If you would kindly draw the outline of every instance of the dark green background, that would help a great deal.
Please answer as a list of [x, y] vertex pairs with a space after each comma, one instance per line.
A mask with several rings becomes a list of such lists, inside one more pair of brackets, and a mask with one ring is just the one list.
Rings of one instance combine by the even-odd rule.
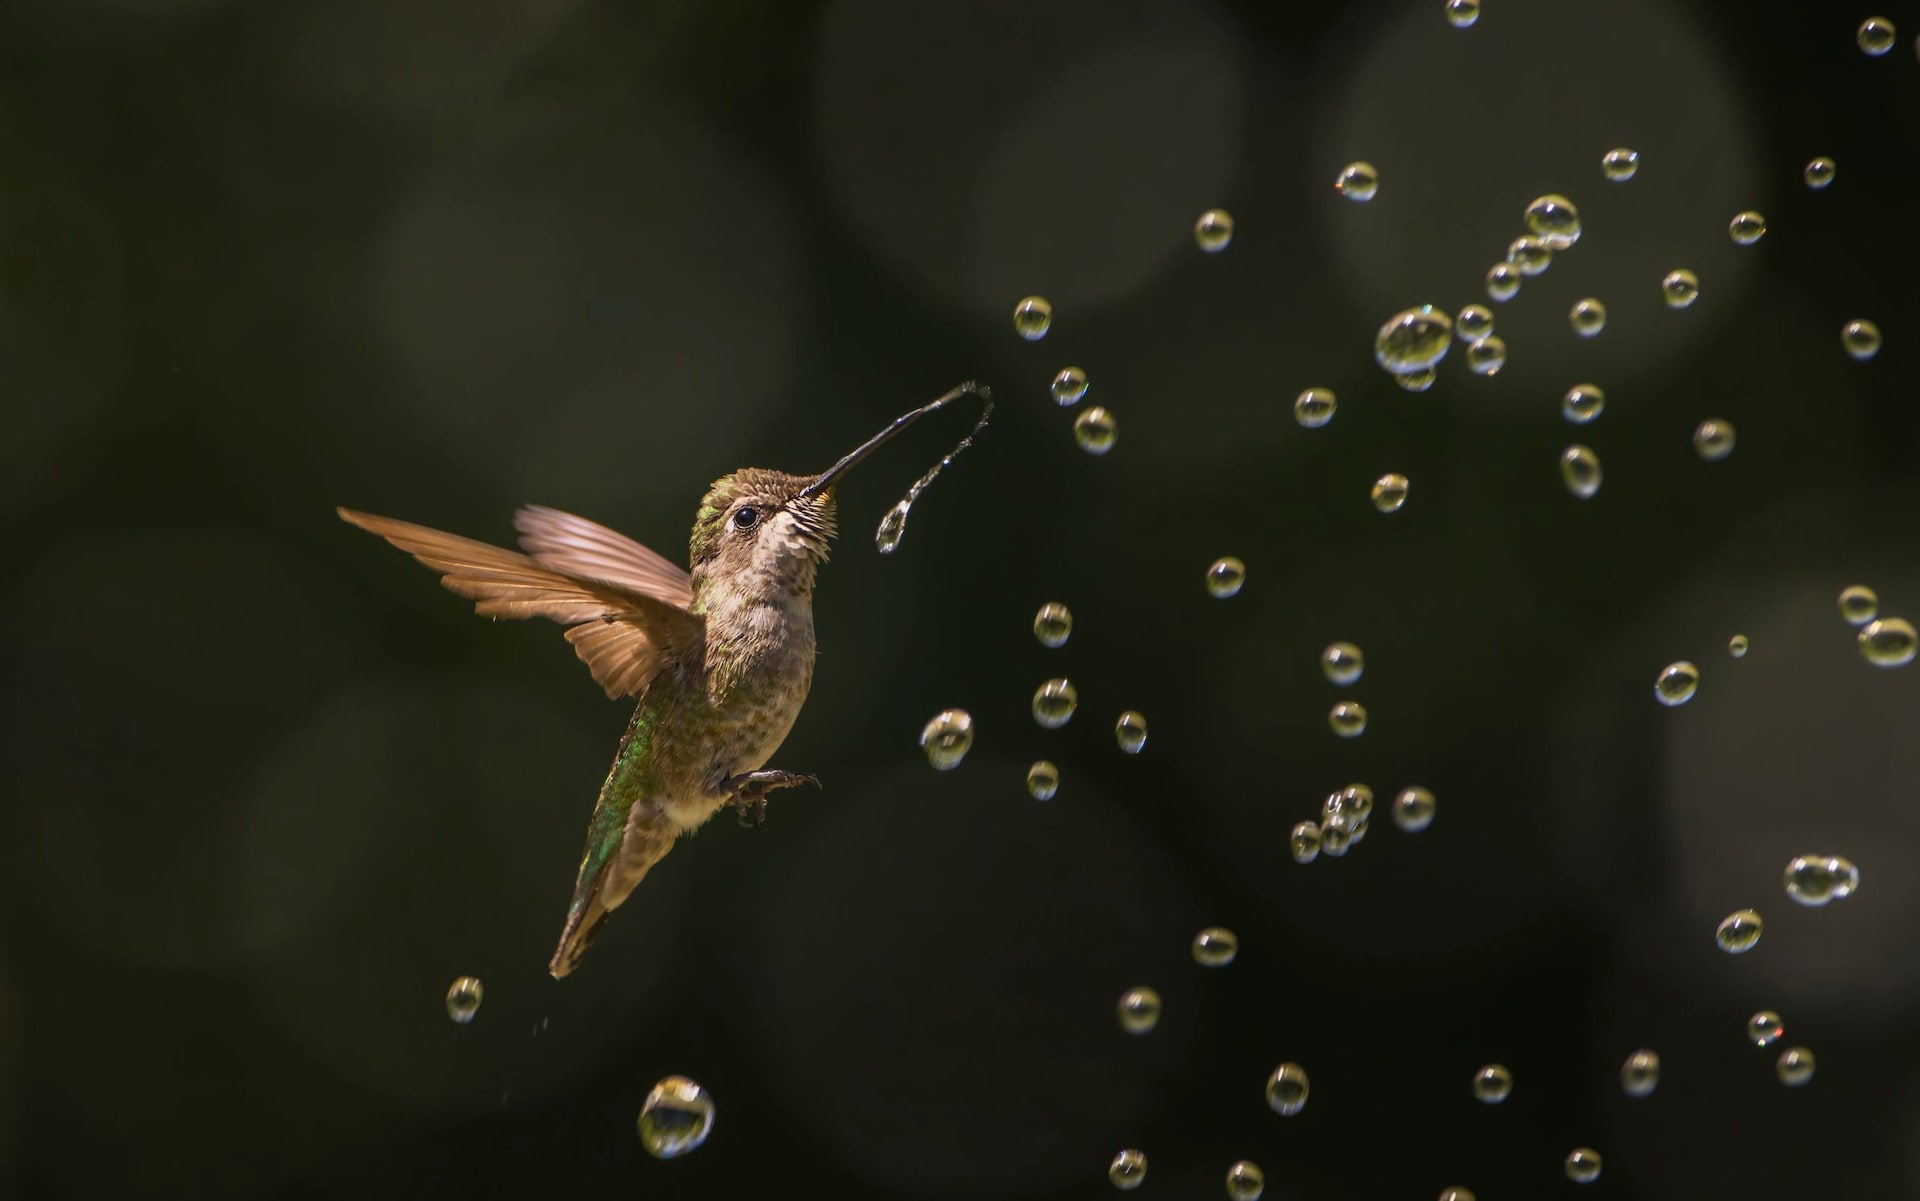
[[[1449, 29], [1439, 4], [769, 4], [571, 0], [15, 0], [0, 11], [0, 482], [5, 526], [0, 931], [0, 1194], [17, 1198], [557, 1196], [1102, 1197], [1119, 1147], [1149, 1153], [1144, 1197], [1218, 1196], [1232, 1160], [1260, 1162], [1273, 1198], [1557, 1195], [1573, 1145], [1606, 1156], [1596, 1197], [1892, 1197], [1920, 1190], [1920, 824], [1915, 803], [1916, 674], [1864, 665], [1832, 598], [1865, 581], [1892, 613], [1917, 613], [1914, 235], [1920, 8], [1894, 6], [1895, 51], [1863, 57], [1846, 5], [1491, 0], [1475, 29]], [[742, 464], [815, 471], [899, 412], [974, 376], [997, 388], [996, 421], [920, 503], [898, 554], [874, 553], [872, 525], [967, 419], [929, 421], [841, 489], [843, 542], [820, 580], [815, 694], [773, 766], [819, 773], [826, 791], [779, 795], [762, 834], [720, 820], [663, 862], [568, 981], [546, 977], [589, 807], [623, 725], [549, 624], [489, 626], [398, 553], [333, 518], [340, 503], [504, 542], [520, 502], [580, 510], [678, 558], [704, 485]], [[1512, 361], [1490, 381], [1450, 357], [1429, 394], [1403, 394], [1370, 363], [1370, 335], [1398, 307], [1468, 303], [1538, 193], [1580, 204], [1588, 233], [1496, 316]], [[1381, 820], [1346, 860], [1294, 865], [1285, 832], [1348, 781], [1435, 791], [1438, 821], [1414, 837]], [[676, 1163], [650, 1159], [633, 1132], [646, 1089], [669, 1072], [697, 1077], [720, 1104], [709, 1145]], [[1336, 741], [1315, 656], [1335, 638], [1364, 647], [1368, 733]], [[1848, 854], [1864, 872], [1858, 896], [1822, 911], [1788, 904], [1779, 872], [1800, 851]], [[1110, 456], [1083, 455], [1045, 385], [1076, 362], [1120, 424]], [[1810, 1087], [1785, 1090], [1741, 1028], [1767, 1006], [1820, 1062]], [[971, 710], [978, 741], [959, 771], [932, 773], [914, 740], [944, 706]], [[1052, 674], [1079, 687], [1081, 713], [1058, 733], [1033, 725], [1027, 699]], [[1295, 1119], [1265, 1109], [1263, 1079], [1283, 1059], [1307, 1066], [1313, 1098]], [[1144, 982], [1167, 998], [1161, 1029], [1133, 1040], [1113, 1020], [1118, 994]], [[1717, 919], [1747, 905], [1768, 920], [1759, 948], [1737, 960], [1713, 948]], [[1570, 498], [1554, 464], [1576, 439], [1605, 461], [1597, 498]], [[1651, 681], [1674, 658], [1701, 664], [1699, 697], [1661, 710]], [[1644, 1045], [1666, 1064], [1653, 1098], [1621, 1096], [1619, 1062]], [[1231, 968], [1196, 968], [1187, 942], [1215, 922], [1242, 936]], [[1328, 185], [1352, 158], [1380, 167], [1379, 198], [1349, 205]], [[1605, 416], [1577, 432], [1557, 411], [1576, 381], [1607, 389]], [[1738, 427], [1733, 457], [1702, 464], [1688, 436], [1709, 415]], [[1195, 251], [1191, 222], [1217, 204], [1239, 223], [1226, 254]], [[1045, 600], [1072, 606], [1073, 641], [1043, 651], [1028, 628]], [[1031, 345], [1010, 330], [1017, 298], [1050, 296], [1055, 330]], [[447, 983], [470, 972], [487, 992], [470, 1028], [443, 1016]], [[1299, 429], [1291, 397], [1316, 384], [1340, 396], [1330, 427]], [[1837, 331], [1858, 316], [1886, 331], [1877, 360], [1848, 362]], [[1209, 599], [1202, 571], [1226, 552], [1249, 565], [1239, 597]], [[1490, 1060], [1515, 1071], [1506, 1105], [1476, 1105], [1468, 1080]], [[1367, 486], [1388, 469], [1414, 481], [1403, 513], [1374, 513]], [[1678, 265], [1700, 273], [1700, 302], [1669, 312], [1657, 280]], [[1575, 340], [1564, 314], [1587, 294], [1610, 306], [1602, 337]], [[1120, 756], [1110, 727], [1126, 707], [1150, 719], [1145, 753]], [[1025, 765], [1044, 754], [1064, 778], [1051, 805], [1024, 795]], [[1641, 151], [1639, 179], [1606, 184], [1598, 160], [1616, 144]], [[1759, 246], [1734, 247], [1725, 222], [1750, 206], [1769, 218]], [[1840, 162], [1832, 189], [1807, 192], [1799, 169], [1820, 152]]]

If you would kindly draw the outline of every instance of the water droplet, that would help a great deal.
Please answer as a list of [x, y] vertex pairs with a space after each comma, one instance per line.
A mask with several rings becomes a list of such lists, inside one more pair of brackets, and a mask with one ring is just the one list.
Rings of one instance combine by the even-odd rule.
[[1283, 1116], [1292, 1116], [1301, 1112], [1308, 1099], [1310, 1088], [1307, 1072], [1300, 1065], [1285, 1061], [1273, 1070], [1266, 1083], [1266, 1096], [1269, 1106], [1277, 1113]]
[[1411, 786], [1404, 789], [1396, 796], [1392, 809], [1394, 823], [1401, 829], [1408, 832], [1421, 832], [1431, 825], [1437, 811], [1437, 803], [1433, 793], [1422, 786]]
[[1257, 1201], [1264, 1189], [1264, 1173], [1256, 1164], [1245, 1160], [1234, 1163], [1228, 1170], [1225, 1181], [1226, 1192], [1231, 1201]]
[[1328, 795], [1322, 806], [1322, 827], [1348, 834], [1353, 833], [1369, 818], [1373, 804], [1372, 790], [1363, 784], [1355, 784]]
[[1454, 332], [1461, 341], [1469, 345], [1491, 334], [1494, 328], [1493, 314], [1487, 307], [1477, 304], [1470, 304], [1461, 308], [1454, 318]]
[[1863, 21], [1857, 29], [1857, 43], [1865, 54], [1875, 57], [1881, 56], [1891, 51], [1896, 39], [1896, 31], [1892, 22], [1883, 17], [1873, 16]]
[[1847, 323], [1841, 332], [1843, 346], [1848, 356], [1856, 361], [1867, 361], [1876, 355], [1881, 346], [1882, 340], [1880, 330], [1873, 321], [1857, 319]]
[[658, 1082], [644, 1100], [638, 1119], [638, 1132], [644, 1147], [657, 1158], [673, 1158], [693, 1151], [704, 1143], [713, 1125], [715, 1108], [710, 1096], [698, 1083], [684, 1076], [669, 1076]]
[[973, 737], [972, 718], [965, 710], [947, 708], [928, 721], [923, 729], [920, 739], [930, 765], [937, 770], [949, 771], [958, 767], [972, 745]]
[[1606, 320], [1606, 309], [1603, 303], [1593, 298], [1586, 298], [1577, 302], [1570, 311], [1569, 320], [1574, 332], [1582, 337], [1589, 338], [1597, 336], [1604, 328]]
[[1066, 605], [1056, 602], [1048, 602], [1037, 611], [1033, 624], [1034, 635], [1042, 646], [1050, 649], [1060, 647], [1068, 641], [1072, 628], [1072, 616]]
[[1520, 271], [1514, 264], [1505, 261], [1494, 264], [1488, 271], [1486, 277], [1487, 292], [1490, 298], [1497, 302], [1503, 303], [1512, 299], [1517, 293], [1520, 287], [1522, 277]]
[[1077, 689], [1065, 678], [1054, 678], [1046, 681], [1037, 689], [1032, 700], [1032, 712], [1036, 722], [1044, 728], [1057, 729], [1068, 723], [1077, 706]]
[[1393, 375], [1394, 382], [1404, 390], [1417, 393], [1424, 392], [1431, 388], [1437, 377], [1435, 370], [1430, 368], [1417, 371]]
[[1358, 702], [1342, 701], [1335, 704], [1329, 712], [1329, 726], [1336, 735], [1343, 738], [1357, 738], [1366, 730], [1368, 714], [1364, 706]]
[[1289, 844], [1291, 853], [1295, 861], [1302, 864], [1311, 863], [1318, 855], [1321, 843], [1321, 829], [1315, 822], [1300, 822], [1295, 825], [1290, 834]]
[[1377, 191], [1379, 182], [1377, 170], [1369, 163], [1360, 160], [1343, 167], [1336, 179], [1335, 187], [1344, 197], [1356, 202], [1366, 202], [1373, 198]]
[[1117, 1007], [1119, 1023], [1125, 1032], [1135, 1035], [1144, 1035], [1156, 1028], [1162, 1014], [1162, 1003], [1160, 995], [1150, 987], [1141, 986], [1127, 990], [1120, 998]]
[[1599, 1178], [1601, 1171], [1601, 1158], [1598, 1152], [1591, 1148], [1581, 1147], [1569, 1152], [1565, 1162], [1565, 1170], [1569, 1179], [1577, 1183], [1591, 1183]]
[[1444, 8], [1447, 21], [1456, 28], [1469, 28], [1479, 19], [1481, 5], [1479, 0], [1446, 0]]
[[1301, 391], [1294, 403], [1294, 416], [1298, 424], [1309, 429], [1319, 428], [1329, 423], [1334, 417], [1337, 405], [1335, 394], [1331, 390], [1316, 387]]
[[1820, 156], [1809, 161], [1803, 172], [1803, 177], [1808, 188], [1814, 190], [1823, 190], [1834, 181], [1837, 169], [1835, 161], [1831, 157]]
[[1603, 473], [1598, 454], [1584, 445], [1575, 444], [1566, 448], [1560, 457], [1560, 469], [1565, 485], [1570, 493], [1580, 499], [1590, 499], [1597, 493], [1603, 483]]
[[1223, 599], [1235, 596], [1242, 588], [1245, 578], [1245, 568], [1243, 562], [1232, 556], [1223, 556], [1212, 563], [1204, 575], [1206, 588], [1210, 595]]
[[1620, 1070], [1620, 1079], [1623, 1092], [1630, 1098], [1643, 1098], [1652, 1094], [1658, 1086], [1661, 1063], [1657, 1053], [1648, 1049], [1641, 1049], [1633, 1052], [1625, 1059]]
[[1200, 249], [1207, 253], [1217, 253], [1227, 248], [1233, 236], [1234, 224], [1231, 215], [1223, 209], [1209, 209], [1198, 218], [1194, 227], [1195, 240]]
[[1794, 1047], [1783, 1052], [1776, 1062], [1776, 1072], [1781, 1082], [1787, 1086], [1796, 1087], [1806, 1084], [1814, 1077], [1815, 1059], [1812, 1052], [1804, 1047]]
[[1375, 346], [1376, 362], [1391, 374], [1402, 375], [1432, 367], [1445, 357], [1450, 347], [1453, 324], [1448, 316], [1430, 304], [1404, 310], [1389, 319], [1377, 332]]
[[448, 1016], [456, 1023], [465, 1025], [473, 1020], [482, 1002], [484, 989], [478, 977], [462, 976], [453, 981], [446, 995], [445, 1004]]
[[1611, 182], [1624, 182], [1633, 178], [1638, 169], [1638, 152], [1627, 148], [1617, 148], [1607, 152], [1602, 158], [1602, 168], [1604, 177]]
[[1079, 414], [1074, 423], [1073, 430], [1077, 444], [1089, 454], [1104, 455], [1112, 449], [1117, 439], [1117, 423], [1108, 410], [1100, 406], [1091, 406]]
[[1784, 1035], [1784, 1026], [1779, 1014], [1770, 1010], [1760, 1010], [1749, 1018], [1746, 1027], [1746, 1033], [1749, 1040], [1756, 1046], [1765, 1048], [1773, 1044]]
[[1812, 907], [1824, 906], [1836, 897], [1836, 888], [1843, 874], [1842, 861], [1835, 857], [1823, 855], [1797, 855], [1790, 860], [1784, 871], [1784, 886], [1790, 898], [1803, 906]]
[[1686, 308], [1692, 305], [1697, 298], [1699, 289], [1697, 277], [1691, 271], [1684, 269], [1675, 269], [1662, 278], [1661, 287], [1664, 300], [1669, 307], [1676, 309]]
[[1335, 829], [1323, 828], [1321, 832], [1321, 851], [1331, 857], [1344, 857], [1353, 840], [1352, 836], [1347, 832]]
[[1751, 950], [1760, 939], [1763, 927], [1762, 918], [1752, 909], [1743, 909], [1731, 914], [1718, 925], [1715, 936], [1717, 944], [1728, 953], [1739, 954]]
[[1736, 244], [1745, 246], [1755, 244], [1766, 233], [1766, 225], [1763, 215], [1756, 211], [1746, 210], [1735, 215], [1729, 225], [1729, 235]]
[[1857, 889], [1860, 878], [1859, 870], [1848, 858], [1830, 857], [1828, 871], [1833, 883], [1833, 900], [1845, 900]]
[[1551, 264], [1553, 253], [1543, 240], [1532, 235], [1522, 235], [1510, 244], [1506, 260], [1519, 269], [1523, 276], [1533, 277], [1544, 273]]
[[1697, 426], [1692, 438], [1694, 448], [1701, 459], [1710, 462], [1716, 462], [1724, 459], [1731, 454], [1735, 446], [1736, 432], [1731, 422], [1724, 419], [1711, 418], [1703, 421]]
[[1557, 251], [1567, 249], [1577, 242], [1582, 232], [1581, 222], [1577, 209], [1566, 197], [1556, 194], [1547, 194], [1536, 199], [1526, 208], [1525, 221], [1527, 226], [1549, 250]]
[[1603, 390], [1593, 384], [1579, 384], [1570, 389], [1563, 400], [1562, 407], [1563, 416], [1570, 422], [1577, 424], [1588, 424], [1599, 416], [1604, 409], [1605, 399]]
[[1383, 513], [1394, 513], [1400, 510], [1406, 501], [1411, 484], [1406, 477], [1398, 473], [1388, 473], [1379, 477], [1372, 486], [1371, 497], [1374, 508]]
[[1026, 777], [1029, 794], [1036, 800], [1045, 801], [1051, 800], [1056, 794], [1059, 783], [1058, 769], [1051, 761], [1039, 760], [1031, 765]]
[[1851, 625], [1862, 626], [1874, 619], [1877, 614], [1878, 604], [1877, 594], [1869, 586], [1855, 584], [1844, 588], [1837, 599], [1841, 617]]
[[1136, 1149], [1125, 1149], [1117, 1154], [1110, 1165], [1108, 1174], [1110, 1180], [1117, 1189], [1130, 1190], [1138, 1188], [1144, 1181], [1147, 1171], [1147, 1159], [1144, 1153]]
[[1743, 634], [1735, 634], [1728, 641], [1728, 651], [1731, 657], [1738, 659], [1745, 657], [1749, 649], [1749, 639]]
[[1143, 715], [1137, 711], [1130, 710], [1122, 713], [1116, 721], [1115, 730], [1116, 741], [1121, 751], [1128, 754], [1137, 754], [1143, 749], [1147, 739], [1147, 723]]
[[1915, 628], [1904, 619], [1893, 617], [1871, 621], [1859, 631], [1858, 640], [1861, 653], [1868, 662], [1878, 667], [1887, 668], [1901, 667], [1913, 662], [1920, 643], [1916, 638]]
[[1439, 1201], [1477, 1201], [1474, 1193], [1469, 1189], [1463, 1187], [1455, 1186], [1443, 1190], [1439, 1197]]
[[1037, 296], [1028, 296], [1017, 304], [1013, 313], [1014, 328], [1021, 338], [1034, 342], [1044, 337], [1050, 329], [1052, 311], [1050, 303], [1044, 298]]
[[1192, 956], [1196, 963], [1206, 967], [1222, 967], [1232, 963], [1237, 954], [1238, 946], [1237, 936], [1229, 929], [1222, 927], [1209, 927], [1202, 930], [1194, 937], [1191, 947]]
[[1349, 686], [1361, 678], [1364, 668], [1364, 656], [1357, 646], [1348, 642], [1336, 642], [1331, 644], [1321, 653], [1320, 660], [1323, 673], [1329, 681], [1338, 686]]
[[1495, 375], [1506, 363], [1506, 345], [1501, 337], [1490, 335], [1468, 346], [1465, 354], [1470, 370], [1476, 374], [1487, 376]]
[[904, 497], [892, 507], [883, 517], [876, 530], [875, 539], [876, 547], [881, 554], [891, 554], [902, 540], [912, 501]]
[[1654, 685], [1654, 692], [1657, 700], [1663, 705], [1670, 707], [1686, 704], [1695, 694], [1699, 683], [1699, 671], [1690, 661], [1674, 661], [1660, 670]]
[[1056, 403], [1063, 407], [1073, 405], [1084, 397], [1089, 387], [1088, 378], [1083, 370], [1076, 366], [1069, 366], [1060, 370], [1056, 375], [1050, 387], [1051, 393]]
[[1472, 1091], [1475, 1098], [1484, 1104], [1499, 1104], [1509, 1097], [1512, 1087], [1512, 1075], [1505, 1066], [1498, 1064], [1489, 1064], [1478, 1070], [1472, 1079]]

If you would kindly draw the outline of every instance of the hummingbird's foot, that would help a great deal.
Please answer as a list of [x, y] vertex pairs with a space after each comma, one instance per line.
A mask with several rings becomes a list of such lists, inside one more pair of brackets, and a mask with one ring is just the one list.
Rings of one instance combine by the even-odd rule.
[[757, 829], [765, 825], [768, 793], [777, 789], [807, 784], [820, 788], [820, 781], [814, 775], [777, 770], [761, 770], [730, 777], [724, 783], [730, 793], [742, 826]]

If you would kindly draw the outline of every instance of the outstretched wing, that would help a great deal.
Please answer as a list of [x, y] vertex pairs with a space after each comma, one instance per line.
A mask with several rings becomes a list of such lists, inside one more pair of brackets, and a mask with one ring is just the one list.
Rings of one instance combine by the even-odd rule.
[[573, 576], [611, 583], [631, 592], [652, 597], [680, 609], [690, 609], [694, 595], [689, 572], [624, 535], [582, 517], [542, 506], [525, 506], [515, 514], [515, 524], [522, 534], [520, 542], [526, 553], [545, 566]]
[[687, 611], [685, 605], [634, 586], [638, 578], [623, 583], [566, 570], [520, 553], [415, 524], [340, 508], [341, 519], [384, 538], [442, 576], [442, 586], [474, 601], [477, 614], [518, 619], [544, 617], [570, 627], [565, 635], [610, 698], [638, 695], [667, 663], [701, 655], [704, 648], [704, 619]]

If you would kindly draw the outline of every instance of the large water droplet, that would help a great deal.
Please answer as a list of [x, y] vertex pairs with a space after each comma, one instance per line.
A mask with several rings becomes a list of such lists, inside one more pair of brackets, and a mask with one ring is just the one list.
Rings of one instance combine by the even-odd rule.
[[1858, 28], [1856, 38], [1860, 49], [1869, 56], [1878, 57], [1886, 54], [1893, 48], [1897, 35], [1893, 23], [1884, 17], [1872, 16], [1864, 20]]
[[1598, 455], [1590, 448], [1583, 445], [1575, 444], [1568, 447], [1562, 452], [1559, 462], [1564, 484], [1570, 493], [1578, 499], [1591, 499], [1599, 490], [1603, 481], [1603, 472]]
[[1383, 513], [1395, 513], [1403, 507], [1410, 489], [1410, 481], [1403, 475], [1391, 472], [1379, 477], [1373, 485], [1370, 494], [1374, 508]]
[[1049, 388], [1056, 404], [1064, 407], [1073, 405], [1084, 397], [1089, 387], [1088, 378], [1083, 370], [1076, 366], [1068, 366], [1057, 373]]
[[1292, 1116], [1301, 1112], [1308, 1099], [1310, 1088], [1309, 1078], [1304, 1068], [1293, 1062], [1284, 1062], [1274, 1069], [1266, 1083], [1266, 1096], [1268, 1104], [1275, 1112], [1284, 1116]]
[[1406, 375], [1432, 367], [1445, 357], [1451, 345], [1452, 321], [1445, 313], [1430, 304], [1404, 310], [1388, 320], [1377, 332], [1374, 350], [1377, 363], [1391, 374]]
[[1206, 253], [1217, 253], [1227, 248], [1233, 236], [1234, 224], [1231, 215], [1224, 209], [1209, 209], [1198, 218], [1194, 227], [1194, 237], [1199, 248]]
[[1077, 690], [1066, 678], [1054, 678], [1046, 681], [1037, 689], [1032, 699], [1032, 712], [1036, 722], [1044, 728], [1053, 729], [1062, 727], [1070, 720], [1077, 706]]
[[1577, 209], [1566, 197], [1556, 194], [1548, 194], [1537, 198], [1526, 209], [1524, 217], [1527, 226], [1548, 249], [1556, 251], [1567, 249], [1577, 242], [1582, 232], [1581, 221]]
[[1137, 711], [1129, 710], [1120, 715], [1116, 722], [1115, 729], [1116, 742], [1123, 753], [1138, 754], [1145, 746], [1147, 739], [1147, 723], [1143, 715]]
[[1803, 172], [1803, 178], [1808, 188], [1814, 190], [1823, 190], [1833, 182], [1837, 172], [1836, 162], [1828, 156], [1819, 156], [1809, 161]]
[[472, 976], [463, 976], [456, 979], [449, 988], [445, 1000], [446, 1012], [455, 1023], [468, 1024], [474, 1019], [482, 1002], [484, 990], [480, 979]]
[[949, 771], [958, 767], [972, 745], [973, 737], [973, 724], [971, 716], [962, 709], [945, 709], [927, 722], [920, 737], [920, 745], [924, 748], [929, 764], [937, 770]]
[[1591, 1183], [1601, 1176], [1601, 1158], [1598, 1152], [1591, 1148], [1579, 1147], [1569, 1153], [1565, 1162], [1565, 1170], [1569, 1179], [1577, 1183]]
[[1699, 293], [1699, 282], [1694, 273], [1686, 269], [1675, 269], [1663, 277], [1661, 284], [1663, 298], [1669, 307], [1677, 309], [1687, 308], [1695, 302]]
[[1735, 215], [1731, 220], [1729, 226], [1729, 236], [1736, 244], [1744, 246], [1751, 245], [1760, 240], [1766, 232], [1766, 224], [1763, 215], [1753, 210], [1745, 210]]
[[638, 1119], [638, 1132], [644, 1147], [657, 1158], [673, 1158], [695, 1150], [704, 1143], [712, 1127], [715, 1111], [711, 1098], [699, 1084], [685, 1076], [670, 1076], [657, 1083], [645, 1098]]
[[1335, 642], [1326, 647], [1320, 657], [1321, 670], [1328, 680], [1338, 686], [1348, 686], [1358, 681], [1362, 676], [1364, 669], [1364, 657], [1357, 645], [1347, 642]]
[[1623, 1063], [1620, 1072], [1621, 1088], [1626, 1095], [1633, 1098], [1643, 1098], [1652, 1094], [1657, 1088], [1661, 1067], [1659, 1055], [1650, 1049], [1640, 1049], [1631, 1053]]
[[1858, 640], [1861, 653], [1868, 662], [1883, 669], [1905, 666], [1914, 660], [1918, 645], [1915, 628], [1906, 620], [1896, 617], [1872, 620], [1859, 631]]
[[1761, 937], [1763, 926], [1760, 916], [1753, 909], [1742, 909], [1731, 914], [1720, 923], [1716, 930], [1715, 939], [1721, 949], [1733, 954], [1745, 953], [1753, 948]]
[[1051, 649], [1063, 646], [1069, 639], [1072, 628], [1072, 616], [1066, 605], [1056, 602], [1048, 602], [1037, 611], [1033, 624], [1033, 631], [1038, 642], [1043, 646]]
[[1202, 929], [1194, 938], [1191, 948], [1192, 957], [1196, 963], [1206, 967], [1221, 967], [1231, 964], [1237, 955], [1238, 938], [1230, 929], [1215, 926]]
[[1718, 418], [1710, 418], [1703, 421], [1697, 426], [1692, 439], [1696, 452], [1703, 461], [1713, 462], [1723, 460], [1731, 454], [1735, 446], [1736, 432], [1731, 422]]
[[1369, 162], [1357, 161], [1341, 169], [1335, 181], [1336, 190], [1351, 201], [1364, 202], [1371, 200], [1376, 193], [1379, 185], [1378, 172]]
[[1695, 695], [1699, 681], [1699, 671], [1690, 661], [1676, 661], [1663, 668], [1655, 679], [1654, 690], [1656, 698], [1662, 705], [1671, 707], [1684, 704]]
[[1056, 795], [1059, 782], [1058, 768], [1050, 761], [1040, 760], [1033, 763], [1028, 770], [1026, 779], [1028, 792], [1035, 800], [1046, 801], [1050, 800]]
[[1264, 1189], [1264, 1173], [1256, 1164], [1245, 1160], [1234, 1163], [1228, 1170], [1225, 1181], [1226, 1192], [1231, 1201], [1258, 1201]]
[[1485, 1104], [1498, 1104], [1504, 1102], [1511, 1093], [1513, 1081], [1511, 1073], [1503, 1064], [1489, 1064], [1478, 1070], [1472, 1079], [1472, 1091], [1475, 1098]]
[[1408, 832], [1421, 832], [1431, 825], [1437, 810], [1437, 803], [1433, 793], [1422, 786], [1411, 786], [1402, 790], [1395, 798], [1392, 813], [1395, 824], [1401, 829]]
[[1104, 455], [1112, 449], [1117, 440], [1117, 422], [1109, 411], [1100, 406], [1091, 406], [1080, 413], [1075, 420], [1073, 430], [1077, 444], [1089, 454]]
[[884, 515], [876, 530], [875, 541], [877, 550], [883, 554], [889, 554], [896, 550], [902, 539], [912, 503], [911, 499], [903, 498]]
[[1119, 1190], [1130, 1190], [1138, 1188], [1144, 1181], [1147, 1171], [1147, 1158], [1143, 1152], [1132, 1148], [1123, 1150], [1116, 1155], [1110, 1165], [1108, 1175], [1113, 1185]]
[[1843, 857], [1824, 855], [1797, 855], [1790, 860], [1784, 871], [1784, 884], [1789, 897], [1803, 906], [1818, 907], [1850, 896], [1858, 885], [1859, 872], [1856, 866]]
[[1162, 1001], [1157, 991], [1149, 987], [1141, 986], [1130, 989], [1121, 996], [1117, 1006], [1118, 1019], [1123, 1030], [1132, 1035], [1144, 1035], [1156, 1028], [1162, 1014]]
[[1210, 595], [1223, 599], [1235, 596], [1244, 585], [1246, 570], [1241, 560], [1232, 556], [1222, 556], [1209, 566], [1204, 576], [1206, 588]]
[[1034, 342], [1044, 337], [1050, 329], [1052, 310], [1050, 303], [1044, 298], [1037, 296], [1028, 296], [1017, 303], [1013, 313], [1014, 328], [1021, 338]]
[[1364, 706], [1358, 702], [1350, 701], [1342, 701], [1335, 704], [1329, 712], [1329, 725], [1336, 735], [1343, 738], [1357, 738], [1364, 732], [1367, 725], [1368, 715]]
[[1815, 1060], [1812, 1052], [1804, 1047], [1794, 1047], [1783, 1052], [1776, 1062], [1776, 1073], [1782, 1083], [1791, 1087], [1801, 1086], [1812, 1080], [1815, 1069]]
[[1856, 319], [1847, 323], [1842, 330], [1843, 347], [1848, 356], [1856, 361], [1867, 361], [1876, 355], [1882, 344], [1881, 332], [1874, 322], [1863, 319]]

